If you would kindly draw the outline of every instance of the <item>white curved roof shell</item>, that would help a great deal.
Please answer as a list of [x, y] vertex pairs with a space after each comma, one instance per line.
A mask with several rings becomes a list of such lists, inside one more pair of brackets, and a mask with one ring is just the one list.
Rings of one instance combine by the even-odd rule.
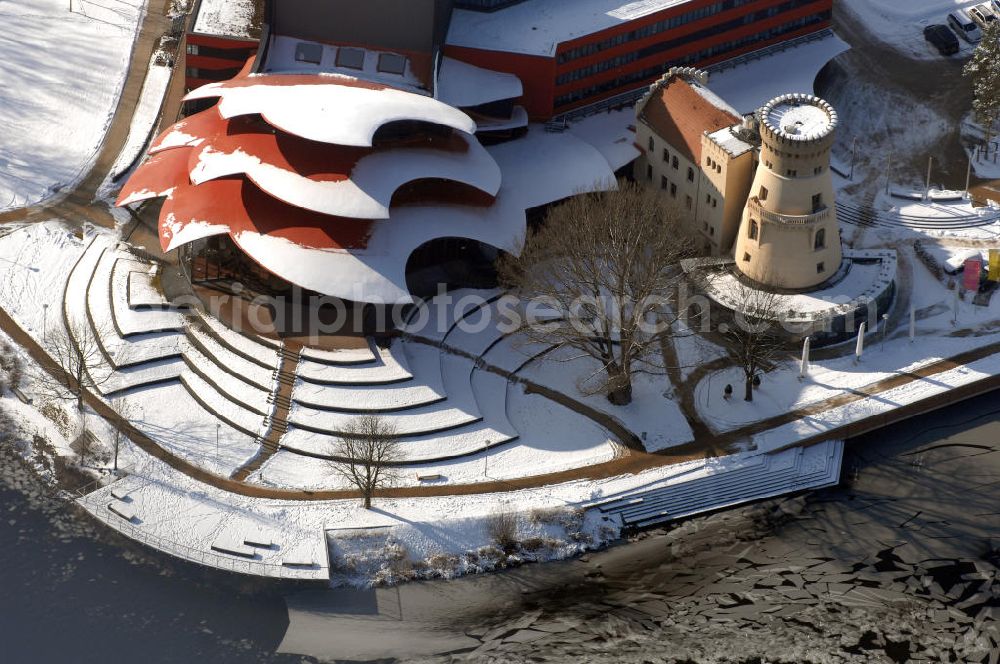
[[227, 119], [243, 115], [260, 114], [271, 125], [291, 134], [311, 140], [347, 146], [371, 147], [375, 133], [382, 125], [398, 121], [421, 121], [450, 127], [469, 134], [476, 133], [476, 124], [467, 114], [428, 96], [387, 88], [376, 89], [336, 84], [338, 79], [355, 80], [337, 76], [328, 76], [330, 84], [283, 85], [278, 82], [279, 76], [260, 75], [253, 85], [233, 86], [212, 83], [193, 91], [186, 96], [185, 100], [220, 98], [219, 113]]
[[557, 201], [583, 192], [616, 188], [616, 182], [612, 168], [597, 149], [569, 133], [549, 133], [534, 125], [524, 138], [489, 148], [504, 173], [504, 183], [493, 206], [484, 208], [445, 205], [393, 208], [391, 220], [377, 222], [365, 250], [337, 251], [302, 247], [284, 239], [247, 232], [236, 234], [233, 239], [245, 252], [269, 271], [301, 287], [348, 300], [393, 304], [412, 302], [406, 283], [406, 261], [414, 250], [431, 240], [448, 237], [470, 238], [507, 251], [516, 251], [526, 231], [526, 209]]
[[268, 163], [241, 151], [226, 153], [207, 148], [200, 152], [198, 164], [191, 170], [191, 182], [197, 184], [232, 175], [244, 174], [262, 190], [287, 204], [324, 214], [364, 220], [389, 218], [389, 209], [394, 193], [404, 184], [425, 178], [436, 178], [460, 182], [495, 196], [501, 186], [501, 170], [489, 153], [478, 141], [469, 140], [466, 153], [417, 148], [390, 150], [369, 155], [358, 161], [347, 180], [335, 181], [317, 181]]
[[436, 98], [443, 102], [456, 107], [473, 107], [497, 101], [520, 98], [523, 94], [523, 86], [521, 81], [516, 75], [489, 70], [448, 57], [443, 57], [439, 70], [437, 79]]

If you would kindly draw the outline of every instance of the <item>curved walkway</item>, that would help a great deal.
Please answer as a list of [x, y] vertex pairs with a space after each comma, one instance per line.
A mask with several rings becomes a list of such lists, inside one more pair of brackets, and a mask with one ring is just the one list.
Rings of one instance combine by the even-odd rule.
[[[711, 456], [713, 450], [726, 449], [750, 436], [838, 406], [857, 401], [918, 380], [922, 380], [965, 364], [1000, 352], [1000, 342], [933, 363], [915, 372], [898, 375], [852, 392], [791, 412], [656, 454], [633, 452], [627, 456], [598, 465], [510, 480], [461, 485], [396, 488], [380, 492], [379, 497], [420, 497], [492, 493], [539, 487], [576, 480], [598, 480]], [[295, 501], [314, 501], [355, 498], [360, 495], [354, 491], [307, 491], [275, 489], [247, 484], [213, 474], [170, 453], [113, 411], [103, 400], [88, 392], [84, 400], [96, 413], [122, 432], [142, 450], [191, 478], [222, 490], [243, 496]], [[19, 327], [7, 313], [0, 308], [0, 327], [48, 373], [67, 384], [72, 384], [72, 378], [56, 365], [36, 341]], [[812, 444], [829, 439], [856, 435], [867, 425], [869, 429], [881, 426], [893, 418], [900, 419], [944, 404], [917, 403], [899, 409], [890, 415], [877, 416], [873, 426], [867, 419], [794, 443], [798, 445]], [[1000, 387], [1000, 374], [945, 394], [951, 402]]]
[[[120, 94], [118, 103], [96, 158], [87, 174], [69, 190], [31, 206], [0, 213], [0, 224], [16, 222], [40, 222], [59, 219], [81, 226], [86, 222], [110, 228], [115, 228], [115, 220], [107, 206], [95, 203], [98, 191], [109, 175], [127, 140], [133, 117], [148, 70], [150, 59], [161, 37], [168, 32], [172, 22], [167, 16], [172, 0], [149, 0], [131, 55], [128, 72]], [[183, 67], [174, 67], [173, 77], [184, 76]]]

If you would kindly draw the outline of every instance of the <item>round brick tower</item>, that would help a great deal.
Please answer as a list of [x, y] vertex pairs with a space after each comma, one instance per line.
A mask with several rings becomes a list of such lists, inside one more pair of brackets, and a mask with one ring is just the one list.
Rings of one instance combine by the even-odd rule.
[[760, 158], [735, 245], [736, 266], [746, 276], [761, 284], [786, 289], [807, 289], [819, 285], [837, 273], [842, 259], [841, 243], [834, 202], [834, 191], [830, 169], [830, 153], [838, 120], [837, 112], [826, 101], [810, 95], [790, 94], [773, 99], [757, 112], [762, 143]]

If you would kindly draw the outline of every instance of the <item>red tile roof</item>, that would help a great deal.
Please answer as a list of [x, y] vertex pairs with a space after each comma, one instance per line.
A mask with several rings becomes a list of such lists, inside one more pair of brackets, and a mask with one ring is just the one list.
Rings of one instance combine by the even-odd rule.
[[689, 81], [675, 76], [670, 82], [654, 92], [642, 110], [640, 118], [658, 135], [696, 164], [701, 164], [701, 137], [704, 132], [713, 132], [739, 123], [741, 119], [731, 111], [712, 101], [709, 97], [710, 93], [702, 88], [700, 92]]

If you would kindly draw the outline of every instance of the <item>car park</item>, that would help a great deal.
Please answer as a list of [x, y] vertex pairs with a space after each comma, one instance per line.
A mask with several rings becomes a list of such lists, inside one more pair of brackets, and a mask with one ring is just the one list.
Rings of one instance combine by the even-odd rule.
[[952, 55], [958, 52], [960, 48], [959, 40], [952, 31], [947, 26], [940, 24], [934, 24], [926, 27], [923, 32], [925, 40], [937, 49], [940, 54], [945, 56]]
[[985, 31], [988, 25], [998, 18], [989, 5], [984, 3], [971, 8], [967, 12], [970, 18], [974, 21], [981, 31]]
[[980, 28], [965, 10], [958, 9], [948, 14], [948, 24], [961, 38], [970, 43], [978, 43], [982, 38], [982, 32]]

